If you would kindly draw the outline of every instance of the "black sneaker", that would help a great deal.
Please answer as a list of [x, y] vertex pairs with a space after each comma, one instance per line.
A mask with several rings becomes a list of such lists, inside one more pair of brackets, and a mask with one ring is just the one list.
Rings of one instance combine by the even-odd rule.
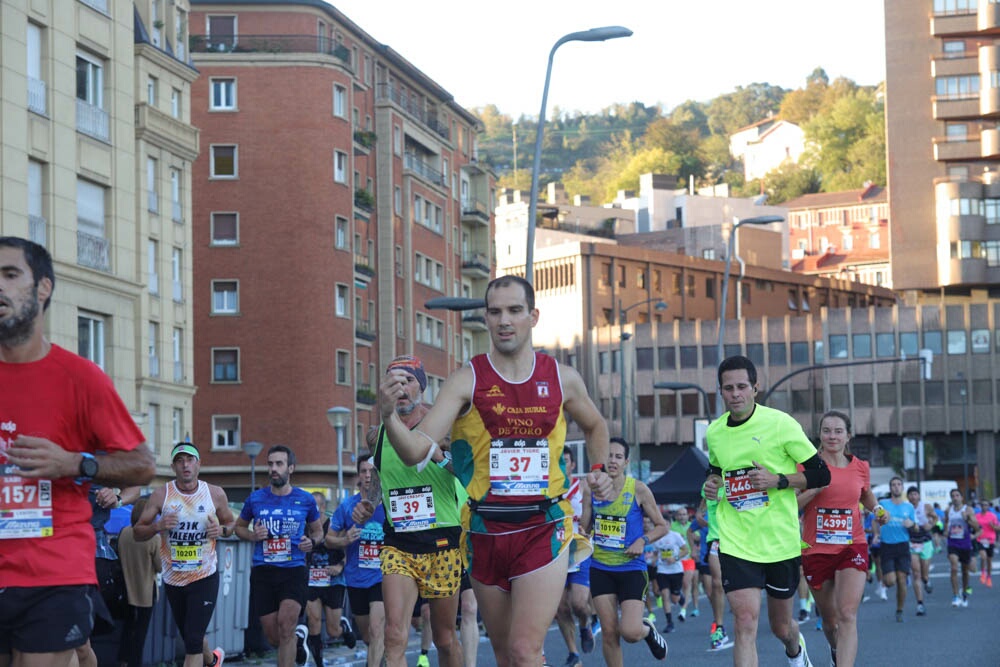
[[654, 625], [647, 620], [643, 620], [643, 624], [647, 626], [649, 631], [645, 640], [655, 660], [664, 660], [668, 650], [667, 643], [657, 631]]
[[306, 645], [306, 639], [308, 635], [308, 629], [303, 625], [299, 625], [295, 628], [296, 644], [296, 655], [295, 660], [297, 665], [301, 666], [306, 664], [309, 657]]
[[356, 648], [357, 639], [350, 621], [346, 618], [342, 617], [340, 621], [342, 631], [342, 639], [345, 646], [350, 649]]
[[595, 644], [593, 632], [589, 626], [584, 626], [579, 629], [581, 644], [581, 649], [584, 654], [589, 654], [594, 650]]

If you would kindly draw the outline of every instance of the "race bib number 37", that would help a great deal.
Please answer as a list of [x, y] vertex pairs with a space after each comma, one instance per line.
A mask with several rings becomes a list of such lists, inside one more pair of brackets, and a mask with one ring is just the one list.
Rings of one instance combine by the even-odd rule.
[[767, 491], [754, 489], [749, 478], [749, 474], [752, 468], [744, 468], [725, 472], [725, 491], [726, 497], [731, 506], [738, 511], [745, 511], [767, 506], [769, 502], [769, 497]]
[[549, 475], [549, 447], [547, 439], [494, 440], [490, 445], [490, 481], [492, 494], [508, 496], [538, 496], [547, 494]]
[[52, 503], [51, 480], [42, 480], [26, 479], [15, 474], [11, 476], [7, 465], [0, 465], [0, 539], [33, 538], [53, 536]]

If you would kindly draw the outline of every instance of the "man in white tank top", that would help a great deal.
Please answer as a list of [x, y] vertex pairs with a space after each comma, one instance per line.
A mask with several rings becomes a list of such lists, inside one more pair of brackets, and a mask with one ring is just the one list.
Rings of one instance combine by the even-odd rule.
[[147, 540], [162, 532], [161, 555], [164, 589], [185, 645], [184, 667], [221, 667], [226, 654], [220, 647], [210, 652], [204, 636], [215, 608], [219, 585], [215, 539], [232, 535], [235, 521], [224, 490], [220, 487], [199, 480], [200, 453], [194, 444], [181, 442], [173, 447], [171, 458], [176, 479], [153, 491], [145, 510], [133, 530], [137, 541]]

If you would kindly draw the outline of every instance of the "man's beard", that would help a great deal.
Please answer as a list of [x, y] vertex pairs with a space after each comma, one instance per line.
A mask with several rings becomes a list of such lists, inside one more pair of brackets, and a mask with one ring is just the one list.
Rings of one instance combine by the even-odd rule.
[[[40, 309], [37, 285], [32, 290], [31, 298], [23, 304], [19, 312], [15, 313], [0, 321], [0, 344], [9, 347], [13, 347], [22, 344], [30, 338], [34, 330], [35, 321]], [[13, 303], [5, 299], [7, 305], [13, 309]]]
[[274, 477], [270, 477], [270, 485], [276, 488], [280, 488], [288, 483], [288, 476], [283, 477], [279, 475], [280, 476]]
[[397, 406], [396, 411], [398, 415], [403, 416], [408, 416], [421, 404], [422, 400], [420, 396], [408, 402], [408, 404], [401, 406]]

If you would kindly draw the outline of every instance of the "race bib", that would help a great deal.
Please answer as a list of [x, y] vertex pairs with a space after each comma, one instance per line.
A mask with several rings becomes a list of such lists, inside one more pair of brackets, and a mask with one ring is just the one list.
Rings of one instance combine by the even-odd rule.
[[828, 508], [817, 508], [816, 529], [816, 544], [835, 544], [840, 545], [853, 544], [853, 513], [850, 509]]
[[16, 474], [17, 467], [5, 464], [0, 466], [0, 496], [0, 539], [51, 537], [53, 533], [51, 480], [26, 479]]
[[607, 549], [617, 549], [621, 550], [625, 548], [626, 521], [625, 517], [603, 515], [598, 513], [595, 517], [594, 545]]
[[359, 567], [366, 569], [380, 569], [380, 552], [382, 544], [381, 541], [361, 539], [359, 542]]
[[538, 439], [492, 440], [490, 450], [490, 485], [493, 494], [511, 497], [524, 496], [547, 496], [549, 475], [549, 446], [547, 438]]
[[435, 527], [436, 519], [432, 487], [428, 485], [416, 488], [390, 489], [389, 494], [389, 504], [388, 509], [394, 530], [398, 532], [407, 532], [424, 530]]
[[266, 563], [286, 562], [291, 560], [291, 538], [288, 536], [276, 536], [274, 537], [268, 537], [263, 543], [263, 556]]
[[192, 544], [188, 543], [170, 543], [171, 569], [175, 571], [195, 571], [201, 568], [203, 561], [203, 546], [200, 542]]
[[957, 540], [962, 540], [965, 536], [965, 525], [961, 523], [949, 524], [949, 538]]
[[308, 585], [311, 587], [330, 587], [332, 578], [325, 567], [309, 567], [309, 574]]
[[725, 495], [731, 506], [738, 511], [744, 511], [768, 506], [769, 502], [767, 490], [756, 490], [752, 487], [749, 477], [749, 473], [754, 468], [744, 468], [725, 472]]
[[719, 553], [719, 540], [713, 540], [709, 549], [709, 553], [718, 557]]

